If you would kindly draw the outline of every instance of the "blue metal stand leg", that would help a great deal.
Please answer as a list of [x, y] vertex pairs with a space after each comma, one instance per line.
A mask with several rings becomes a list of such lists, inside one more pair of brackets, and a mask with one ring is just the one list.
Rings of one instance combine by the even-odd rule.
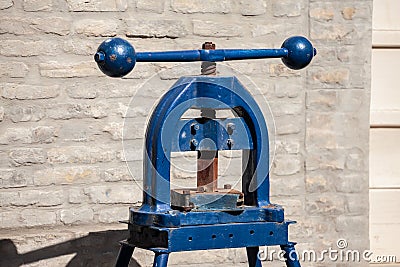
[[296, 243], [292, 242], [287, 242], [289, 243], [285, 245], [281, 245], [281, 249], [286, 252], [285, 253], [284, 258], [285, 256], [286, 266], [289, 267], [301, 267], [300, 262], [299, 264], [298, 256], [295, 250], [295, 247], [294, 247]]
[[130, 246], [127, 244], [122, 242], [121, 245], [121, 246], [116, 262], [115, 267], [128, 267], [130, 261], [134, 250], [134, 247]]
[[259, 248], [260, 247], [246, 247], [247, 254], [249, 267], [262, 267], [262, 265], [260, 259], [258, 258]]
[[153, 267], [165, 267], [167, 266], [168, 258], [169, 254], [167, 253], [155, 253], [154, 264], [153, 262]]

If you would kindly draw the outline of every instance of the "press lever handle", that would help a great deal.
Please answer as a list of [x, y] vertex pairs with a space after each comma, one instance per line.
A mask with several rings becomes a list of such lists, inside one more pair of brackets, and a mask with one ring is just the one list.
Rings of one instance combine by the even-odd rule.
[[218, 62], [223, 61], [251, 59], [274, 58], [282, 58], [283, 63], [289, 68], [297, 70], [306, 67], [311, 61], [316, 54], [316, 50], [312, 45], [310, 41], [304, 37], [299, 36], [287, 38], [279, 49], [221, 49], [209, 50], [205, 49], [195, 50], [171, 51], [155, 52], [136, 52], [133, 46], [125, 40], [120, 38], [110, 38], [103, 42], [99, 47], [94, 57], [100, 69], [107, 75], [113, 77], [122, 77], [129, 73], [134, 67], [137, 62], [182, 62], [203, 61]]

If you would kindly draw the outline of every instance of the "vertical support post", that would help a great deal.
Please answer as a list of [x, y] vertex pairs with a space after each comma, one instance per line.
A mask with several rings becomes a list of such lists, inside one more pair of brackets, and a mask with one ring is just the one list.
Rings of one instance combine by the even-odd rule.
[[246, 247], [246, 250], [248, 259], [248, 263], [249, 267], [262, 267], [262, 265], [260, 260], [258, 257], [259, 249], [258, 245], [257, 247]]
[[295, 247], [294, 247], [296, 243], [292, 242], [287, 242], [289, 243], [285, 245], [281, 245], [281, 249], [286, 252], [285, 253], [284, 255], [286, 264], [287, 267], [301, 267], [300, 263], [299, 262], [297, 252], [295, 251]]
[[117, 258], [115, 265], [115, 267], [128, 267], [130, 261], [133, 253], [134, 251], [134, 247], [124, 242], [121, 242], [121, 246]]
[[153, 266], [154, 267], [166, 267], [168, 262], [168, 258], [169, 254], [168, 253], [164, 253], [156, 252], [155, 255]]

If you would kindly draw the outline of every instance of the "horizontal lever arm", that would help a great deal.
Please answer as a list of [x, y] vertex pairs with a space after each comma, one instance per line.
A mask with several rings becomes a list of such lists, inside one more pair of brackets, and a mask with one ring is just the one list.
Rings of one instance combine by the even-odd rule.
[[250, 59], [273, 58], [277, 58], [286, 57], [288, 54], [288, 50], [285, 48], [278, 49], [227, 49], [205, 50], [192, 50], [174, 51], [152, 52], [136, 52], [136, 62], [180, 62], [203, 61], [208, 61], [213, 62], [218, 61], [241, 60]]
[[287, 67], [297, 70], [306, 67], [311, 61], [316, 54], [316, 50], [307, 38], [300, 36], [294, 36], [285, 40], [281, 48], [275, 49], [223, 49], [209, 50], [205, 49], [197, 50], [170, 51], [158, 52], [136, 52], [133, 46], [128, 42], [120, 38], [114, 38], [108, 39], [100, 45], [94, 57], [100, 69], [107, 75], [113, 77], [122, 77], [129, 73], [134, 67], [137, 62], [180, 62], [203, 61], [215, 62], [220, 61], [271, 58], [281, 58], [283, 62]]

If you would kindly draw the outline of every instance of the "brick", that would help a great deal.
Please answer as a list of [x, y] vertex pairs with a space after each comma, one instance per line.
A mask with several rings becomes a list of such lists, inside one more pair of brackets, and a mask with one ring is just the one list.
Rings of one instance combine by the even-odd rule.
[[126, 37], [148, 37], [165, 38], [163, 37], [172, 38], [176, 38], [186, 36], [188, 31], [185, 25], [182, 20], [162, 19], [156, 19], [158, 20], [150, 19], [130, 19], [125, 21], [127, 26], [126, 27]]
[[[47, 17], [45, 18], [38, 18], [32, 21], [31, 23], [31, 27], [41, 32], [63, 36], [68, 35], [71, 31], [71, 20], [61, 17]], [[40, 3], [44, 3], [41, 0]]]
[[78, 224], [93, 223], [94, 221], [93, 216], [94, 218], [94, 213], [92, 208], [88, 207], [75, 207], [68, 209], [64, 209], [60, 211], [60, 220], [65, 224]]
[[333, 90], [320, 90], [316, 91], [307, 91], [306, 94], [306, 105], [307, 109], [315, 111], [331, 111], [335, 110], [338, 103], [338, 99], [337, 92]]
[[272, 203], [277, 203], [283, 207], [285, 211], [285, 216], [299, 216], [303, 214], [304, 210], [303, 202], [301, 200], [297, 199], [289, 199], [286, 197], [275, 197], [272, 199]]
[[331, 193], [324, 193], [322, 194], [310, 194], [306, 195], [306, 211], [310, 216], [317, 215], [326, 216], [331, 215], [335, 216], [340, 215], [345, 213], [345, 201], [342, 196], [337, 194]]
[[317, 7], [309, 10], [309, 12], [310, 18], [314, 19], [318, 21], [330, 21], [334, 19], [335, 12], [333, 8], [329, 7], [321, 8], [322, 7]]
[[31, 85], [11, 83], [5, 83], [0, 86], [1, 97], [8, 99], [28, 100], [37, 99], [43, 99], [54, 98], [59, 95], [59, 86], [57, 85], [48, 86], [38, 85]]
[[112, 183], [108, 185], [91, 186], [84, 188], [85, 194], [89, 196], [91, 203], [100, 204], [134, 204], [140, 202], [142, 199], [142, 190], [135, 184], [124, 185], [118, 184], [113, 185]]
[[31, 35], [36, 34], [41, 32], [54, 34], [61, 35], [67, 35], [70, 31], [70, 21], [66, 19], [59, 17], [47, 17], [46, 19], [40, 18], [31, 19], [23, 17], [10, 17], [0, 19], [0, 33], [8, 33], [18, 35]]
[[365, 190], [368, 186], [368, 178], [366, 178], [366, 175], [362, 173], [353, 172], [351, 173], [340, 173], [334, 177], [337, 179], [335, 183], [336, 191], [343, 193], [360, 193], [365, 191]]
[[99, 222], [104, 223], [116, 223], [116, 222], [124, 220], [125, 221], [129, 219], [129, 208], [124, 206], [122, 207], [117, 207], [107, 208], [101, 209], [96, 212], [98, 214]]
[[262, 25], [258, 24], [253, 27], [251, 31], [252, 37], [268, 36], [269, 35], [276, 34], [277, 31], [276, 28], [271, 25]]
[[81, 55], [93, 55], [94, 53], [97, 49], [99, 45], [99, 42], [89, 40], [86, 38], [84, 39], [70, 38], [67, 40], [65, 40], [62, 46], [64, 52], [72, 54]]
[[18, 106], [14, 106], [10, 107], [10, 109], [7, 115], [8, 115], [12, 122], [24, 122], [31, 121], [35, 122], [39, 121], [43, 118], [45, 117], [45, 113], [41, 106], [31, 105], [22, 106], [24, 105], [20, 105]]
[[275, 63], [271, 63], [269, 64], [268, 65], [268, 72], [269, 76], [274, 77], [294, 77], [302, 75], [300, 73], [300, 72], [292, 70], [286, 67], [286, 66], [281, 63], [277, 64]]
[[261, 15], [266, 13], [266, 9], [267, 5], [265, 1], [266, 0], [241, 0], [240, 3], [240, 11], [242, 15], [247, 16], [254, 16]]
[[67, 78], [84, 77], [97, 76], [101, 76], [101, 71], [97, 67], [94, 62], [87, 62], [69, 63], [61, 62], [52, 61], [45, 63], [39, 63], [39, 69], [41, 76], [45, 77], [56, 78]]
[[281, 154], [285, 153], [290, 154], [297, 154], [301, 151], [300, 150], [301, 145], [299, 141], [295, 139], [293, 140], [287, 139], [284, 139], [280, 140], [275, 140], [275, 144], [276, 148], [275, 149], [275, 153], [279, 153]]
[[319, 149], [312, 150], [308, 148], [310, 146], [306, 141], [306, 150], [308, 150], [307, 157], [306, 156], [305, 166], [307, 171], [320, 169], [333, 170], [342, 170], [345, 168], [346, 156], [345, 150], [341, 149], [329, 149], [317, 150]]
[[9, 154], [10, 160], [12, 165], [15, 166], [20, 166], [22, 165], [27, 166], [35, 164], [42, 164], [46, 162], [47, 156], [45, 151], [41, 148], [15, 148], [17, 149], [12, 149]]
[[366, 171], [368, 170], [367, 163], [367, 158], [364, 152], [360, 149], [354, 148], [347, 152], [346, 162], [345, 165], [346, 169], [352, 170], [355, 171]]
[[23, 3], [23, 7], [24, 11], [33, 11], [31, 12], [40, 11], [51, 11], [52, 9], [53, 4], [53, 0], [24, 0]]
[[282, 16], [289, 17], [295, 17], [299, 16], [304, 13], [304, 1], [298, 1], [294, 2], [290, 0], [273, 0], [272, 3], [272, 12], [275, 18], [276, 17], [284, 17]]
[[79, 145], [84, 145], [88, 142], [95, 142], [102, 134], [101, 130], [103, 126], [103, 123], [100, 119], [99, 121], [90, 118], [86, 119], [82, 119], [74, 120], [74, 123], [70, 123], [69, 121], [64, 121], [59, 129], [57, 129], [58, 139], [63, 142], [79, 143]]
[[139, 161], [143, 160], [143, 153], [141, 153], [142, 150], [144, 146], [144, 144], [143, 140], [125, 140], [123, 146], [124, 144], [124, 149], [120, 151], [117, 153], [117, 157], [119, 160], [124, 162], [129, 161]]
[[279, 135], [285, 135], [298, 134], [302, 132], [303, 130], [301, 126], [300, 126], [302, 122], [303, 124], [304, 118], [301, 116], [286, 115], [284, 116], [280, 116], [279, 119], [275, 119], [276, 129], [276, 134]]
[[68, 146], [66, 147], [60, 147], [50, 148], [47, 153], [48, 157], [48, 161], [53, 164], [75, 163], [86, 164], [91, 164], [105, 162], [110, 162], [114, 160], [116, 156], [116, 152], [108, 148], [96, 146]]
[[130, 107], [126, 105], [123, 103], [118, 103], [118, 108], [117, 112], [122, 118], [137, 117], [143, 117], [143, 118], [147, 117], [148, 112], [149, 113], [146, 107], [139, 106], [137, 107]]
[[6, 9], [12, 7], [14, 4], [12, 0], [1, 0], [0, 3], [0, 10]]
[[285, 176], [275, 176], [277, 175], [270, 176], [270, 180], [271, 196], [277, 197], [282, 196], [286, 196], [290, 197], [295, 196], [299, 196], [305, 191], [304, 178], [302, 174], [296, 174], [298, 175], [290, 176], [291, 177]]
[[[22, 211], [21, 212], [20, 216], [21, 220], [21, 226], [23, 225], [29, 227], [40, 226], [51, 225], [55, 225], [57, 221], [56, 213], [54, 211], [38, 210], [33, 208], [31, 209], [26, 209]], [[13, 226], [15, 227], [15, 222]]]
[[92, 36], [96, 36], [109, 37], [116, 36], [119, 25], [118, 26], [118, 21], [114, 20], [110, 20], [104, 19], [105, 20], [87, 19], [83, 19], [74, 22], [74, 28], [75, 32], [79, 34], [83, 34], [88, 37]]
[[145, 132], [146, 126], [143, 122], [132, 122], [128, 119], [121, 123], [112, 122], [110, 123], [105, 125], [103, 129], [103, 132], [110, 134], [112, 140], [130, 140], [141, 139], [145, 136]]
[[102, 173], [103, 179], [107, 182], [126, 181], [131, 181], [134, 179], [127, 168], [117, 167], [119, 168], [110, 168], [104, 171], [103, 175]]
[[271, 47], [280, 47], [284, 40], [284, 38], [282, 37], [277, 38], [281, 32], [285, 32], [285, 36], [299, 35], [299, 33], [304, 32], [303, 24], [300, 18], [292, 20], [294, 21], [289, 21], [286, 19], [281, 18], [277, 18], [273, 23], [264, 23], [251, 25], [251, 33], [252, 37], [268, 37], [266, 38], [260, 39], [260, 48]]
[[182, 76], [187, 76], [199, 73], [199, 64], [189, 63], [187, 64], [181, 64], [165, 70], [159, 73], [161, 79], [164, 80], [168, 80], [177, 79], [181, 77]]
[[[129, 177], [124, 175], [124, 178], [129, 179], [131, 179], [139, 184], [139, 185], [142, 184], [143, 176], [143, 162], [141, 161], [132, 161], [124, 163], [124, 166], [127, 166], [129, 171]], [[139, 152], [142, 153], [142, 151]], [[122, 176], [121, 179], [122, 181]]]
[[350, 69], [346, 68], [329, 69], [320, 67], [314, 67], [313, 69], [309, 69], [309, 77], [308, 82], [312, 85], [319, 88], [345, 88], [349, 86], [350, 74]]
[[171, 0], [171, 5], [172, 11], [186, 14], [197, 13], [219, 13], [223, 14], [230, 13], [232, 8], [231, 5], [231, 1], [227, 0], [216, 1], [208, 0], [196, 0], [192, 1], [178, 0]]
[[84, 11], [88, 12], [109, 11], [125, 11], [127, 8], [127, 1], [125, 0], [90, 0], [86, 1], [82, 0], [66, 0], [68, 7], [69, 11], [79, 11], [77, 12]]
[[274, 90], [275, 96], [278, 98], [285, 98], [283, 97], [291, 98], [295, 98], [299, 96], [303, 93], [302, 92], [304, 87], [303, 83], [303, 79], [299, 80], [296, 76], [296, 78], [290, 81], [290, 84], [283, 83], [279, 83], [275, 85]]
[[332, 178], [334, 175], [333, 173], [317, 171], [306, 172], [305, 185], [306, 183], [306, 192], [309, 193], [320, 193], [332, 191], [333, 186], [332, 183]]
[[29, 70], [28, 66], [25, 63], [21, 62], [16, 62], [10, 61], [12, 62], [0, 63], [0, 77], [19, 78], [24, 78], [27, 74]]
[[[125, 79], [123, 80], [119, 80], [116, 82], [109, 81], [109, 79], [107, 83], [92, 83], [94, 87], [98, 89], [98, 92], [99, 96], [106, 98], [122, 98], [126, 99], [132, 97], [139, 90], [138, 87], [133, 84], [131, 80]], [[149, 74], [150, 76], [150, 72], [149, 70]]]
[[[363, 193], [348, 194], [346, 197], [346, 202], [345, 207], [348, 214], [353, 216], [356, 215], [368, 215], [369, 209], [369, 205], [365, 205], [370, 202], [369, 201], [369, 195], [362, 192]], [[368, 188], [368, 186], [367, 186], [363, 188], [365, 189], [364, 190]]]
[[25, 190], [23, 191], [13, 192], [9, 192], [12, 194], [8, 194], [7, 198], [7, 202], [11, 205], [16, 206], [26, 206], [33, 205], [37, 203], [38, 203], [39, 191], [35, 190]]
[[114, 140], [122, 140], [123, 133], [123, 129], [121, 128], [125, 125], [122, 123], [117, 123], [113, 122], [104, 126], [103, 131], [108, 133], [111, 135], [111, 139]]
[[285, 99], [286, 100], [278, 101], [270, 101], [269, 103], [274, 115], [276, 116], [291, 115], [295, 115], [302, 114], [303, 112], [304, 107], [304, 103], [302, 103], [302, 100], [293, 101], [293, 100], [290, 102]]
[[138, 0], [136, 3], [136, 7], [138, 11], [148, 11], [154, 13], [159, 13], [159, 14], [163, 13], [164, 9], [164, 1], [154, 0]]
[[311, 40], [323, 40], [327, 42], [331, 41], [332, 42], [338, 42], [353, 43], [358, 38], [362, 39], [364, 33], [361, 29], [357, 28], [357, 26], [353, 24], [349, 24], [331, 23], [324, 22], [311, 20], [310, 35]]
[[334, 220], [337, 232], [345, 232], [349, 230], [347, 229], [352, 229], [352, 235], [358, 237], [368, 235], [369, 228], [368, 227], [368, 223], [364, 223], [369, 221], [368, 220], [368, 215], [359, 216], [355, 216], [341, 215], [342, 216], [337, 216]]
[[292, 175], [298, 173], [302, 169], [303, 161], [302, 161], [300, 156], [298, 155], [276, 155], [272, 162], [273, 167], [272, 168], [272, 172], [276, 175], [281, 176]]
[[31, 129], [32, 137], [32, 143], [52, 143], [54, 142], [56, 137], [57, 137], [57, 133], [55, 128], [51, 126], [39, 126]]
[[0, 33], [8, 33], [18, 35], [27, 35], [34, 34], [35, 30], [31, 27], [31, 21], [27, 19], [19, 17], [2, 17], [0, 20]]
[[214, 21], [202, 20], [194, 20], [193, 23], [193, 31], [194, 35], [196, 35], [206, 37], [235, 37], [242, 36], [243, 29], [242, 28], [239, 24], [227, 23], [223, 23]]
[[75, 166], [73, 167], [67, 167], [47, 168], [36, 171], [33, 174], [33, 180], [35, 185], [40, 186], [52, 185], [73, 184], [78, 184], [96, 182], [100, 180], [98, 167], [86, 166]]
[[60, 120], [66, 120], [74, 118], [79, 118], [77, 119], [86, 118], [93, 118], [98, 119], [103, 118], [108, 116], [107, 111], [107, 106], [104, 101], [91, 104], [69, 104], [71, 103], [53, 104], [46, 106], [46, 113], [49, 118]]
[[0, 134], [0, 144], [20, 143], [27, 144], [32, 143], [31, 129], [21, 128], [6, 128], [4, 132]]
[[31, 183], [31, 181], [21, 172], [17, 170], [13, 169], [0, 169], [0, 187], [3, 188], [13, 188], [24, 187]]
[[68, 190], [68, 202], [72, 204], [81, 204], [83, 201], [84, 203], [86, 199], [82, 188], [72, 188]]
[[37, 197], [38, 202], [36, 205], [39, 207], [50, 207], [62, 205], [64, 202], [64, 197], [63, 190], [53, 190], [51, 191], [39, 191], [38, 199]]
[[66, 89], [66, 91], [69, 97], [76, 99], [93, 99], [98, 97], [99, 93], [97, 89], [95, 88], [81, 87], [77, 83], [73, 84]]
[[15, 144], [21, 143], [25, 144], [46, 143], [50, 143], [54, 142], [56, 135], [55, 128], [50, 126], [40, 126], [32, 128], [7, 128], [4, 133], [0, 134], [0, 144], [12, 144], [17, 143]]

